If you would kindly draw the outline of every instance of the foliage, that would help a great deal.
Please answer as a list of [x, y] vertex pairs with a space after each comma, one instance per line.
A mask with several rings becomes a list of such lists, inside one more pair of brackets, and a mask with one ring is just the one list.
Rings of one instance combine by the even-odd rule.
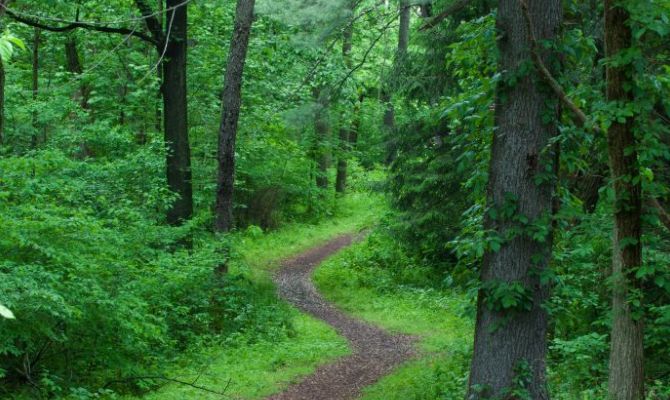
[[418, 400], [463, 398], [467, 374], [467, 367], [470, 354], [472, 320], [467, 316], [471, 309], [462, 296], [424, 277], [431, 273], [423, 266], [410, 258], [400, 250], [397, 242], [390, 237], [387, 231], [377, 229], [366, 241], [342, 252], [320, 266], [315, 273], [315, 280], [319, 289], [324, 295], [346, 311], [393, 331], [419, 336], [422, 352], [419, 359], [408, 363], [376, 384], [365, 389], [364, 399], [413, 399]]

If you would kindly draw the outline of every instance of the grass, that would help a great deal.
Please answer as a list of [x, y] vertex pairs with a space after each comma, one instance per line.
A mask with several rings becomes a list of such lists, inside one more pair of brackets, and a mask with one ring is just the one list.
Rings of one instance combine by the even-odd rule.
[[[239, 399], [258, 399], [280, 391], [291, 383], [312, 372], [321, 365], [350, 352], [346, 340], [338, 336], [334, 330], [327, 325], [292, 308], [285, 307], [290, 314], [291, 326], [290, 334], [251, 342], [243, 333], [220, 346], [198, 350], [176, 362], [170, 376], [190, 383], [198, 376], [197, 385], [216, 391], [225, 391], [227, 397]], [[335, 216], [319, 224], [292, 224], [276, 231], [264, 233], [257, 228], [252, 228], [234, 235], [233, 240], [237, 261], [231, 264], [230, 273], [246, 275], [260, 292], [258, 296], [275, 296], [271, 276], [282, 260], [343, 234], [358, 231], [372, 225], [383, 212], [383, 205], [380, 198], [367, 194], [353, 194], [339, 199]], [[221, 399], [221, 396], [178, 383], [169, 383], [157, 390], [142, 396], [143, 400]]]
[[[197, 385], [218, 392], [225, 392], [228, 397], [250, 399], [262, 398], [280, 390], [286, 385], [313, 371], [315, 367], [334, 357], [345, 355], [349, 353], [346, 342], [327, 326], [311, 318], [296, 312], [294, 321], [296, 333], [290, 340], [276, 342], [264, 341], [251, 344], [246, 343], [232, 344], [226, 348], [211, 349], [199, 353], [197, 361], [193, 360], [177, 374], [182, 381], [192, 382], [197, 378]], [[220, 395], [206, 392], [200, 389], [185, 385], [172, 383], [142, 398], [146, 400], [221, 399]], [[201, 376], [199, 369], [204, 371]]]
[[467, 366], [472, 340], [473, 324], [470, 318], [462, 317], [469, 306], [462, 296], [453, 292], [414, 288], [394, 282], [391, 271], [369, 261], [364, 254], [370, 254], [372, 243], [368, 241], [354, 246], [332, 257], [318, 268], [315, 275], [315, 282], [324, 296], [349, 313], [383, 327], [392, 332], [410, 334], [420, 337], [418, 346], [420, 353], [416, 359], [405, 364], [375, 384], [365, 389], [363, 400], [430, 400], [463, 398], [466, 386]]

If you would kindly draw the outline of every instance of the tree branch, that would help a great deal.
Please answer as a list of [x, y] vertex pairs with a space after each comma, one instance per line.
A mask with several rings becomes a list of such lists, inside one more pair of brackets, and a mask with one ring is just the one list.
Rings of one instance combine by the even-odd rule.
[[[151, 34], [154, 41], [157, 45], [163, 42], [165, 39], [162, 27], [160, 21], [149, 5], [143, 0], [135, 0], [135, 3], [141, 14], [145, 22], [147, 28]], [[174, 9], [173, 13], [177, 11]]]
[[[579, 126], [587, 126], [589, 122], [588, 118], [584, 112], [573, 102], [569, 98], [566, 93], [548, 69], [542, 60], [539, 53], [537, 41], [534, 34], [532, 20], [526, 0], [519, 0], [524, 16], [529, 34], [529, 38], [531, 45], [531, 55], [534, 63], [543, 78], [559, 98], [563, 104], [567, 106], [572, 112], [575, 119]], [[654, 209], [658, 212], [660, 221], [670, 231], [670, 216], [660, 203], [655, 197], [650, 197], [647, 201], [647, 205]], [[596, 133], [603, 133], [599, 126], [591, 125], [588, 127]]]
[[81, 22], [74, 22], [61, 26], [52, 26], [41, 23], [39, 20], [18, 15], [8, 8], [3, 6], [5, 13], [11, 18], [16, 21], [26, 25], [52, 32], [68, 32], [78, 29], [82, 29], [101, 32], [128, 35], [136, 37], [146, 42], [157, 45], [157, 42], [151, 37], [141, 32], [132, 29], [124, 28], [117, 28], [106, 26], [99, 26]]
[[[533, 62], [543, 78], [552, 89], [566, 107], [571, 110], [578, 125], [582, 127], [588, 125], [588, 117], [574, 102], [570, 100], [567, 94], [545, 65], [539, 53], [539, 47], [534, 32], [534, 28], [526, 0], [519, 0], [526, 22], [531, 49], [531, 55]], [[597, 133], [602, 133], [599, 127], [594, 125], [589, 127]]]
[[459, 11], [469, 4], [469, 0], [457, 0], [448, 7], [448, 8], [441, 13], [436, 16], [422, 26], [421, 25], [420, 31], [428, 30], [440, 24], [440, 23], [451, 15]]
[[338, 84], [335, 93], [339, 93], [342, 88], [348, 79], [359, 69], [364, 66], [370, 54], [384, 35], [384, 34], [392, 25], [395, 21], [395, 19], [391, 19], [388, 23], [384, 25], [380, 31], [379, 35], [373, 40], [371, 44], [366, 51], [362, 59], [358, 64], [348, 71], [346, 75]]
[[663, 225], [670, 231], [670, 216], [657, 199], [651, 196], [647, 201], [647, 205], [654, 209], [658, 212], [659, 218]]

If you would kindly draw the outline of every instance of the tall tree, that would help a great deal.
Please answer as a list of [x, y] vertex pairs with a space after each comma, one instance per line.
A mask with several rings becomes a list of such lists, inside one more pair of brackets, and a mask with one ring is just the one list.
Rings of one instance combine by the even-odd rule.
[[222, 118], [219, 133], [218, 156], [218, 173], [216, 203], [216, 218], [215, 229], [220, 232], [227, 232], [233, 228], [233, 203], [235, 168], [235, 147], [241, 103], [241, 92], [243, 80], [243, 74], [251, 28], [253, 21], [253, 15], [255, 0], [238, 0], [236, 9], [235, 24], [230, 46], [222, 99]]
[[[613, 279], [613, 289], [611, 347], [609, 370], [609, 398], [619, 400], [640, 400], [644, 398], [644, 387], [643, 322], [640, 310], [635, 311], [629, 300], [630, 295], [642, 295], [642, 283], [635, 277], [642, 260], [641, 229], [641, 189], [638, 156], [633, 128], [634, 117], [627, 117], [623, 121], [615, 118], [607, 133], [610, 164], [615, 194], [612, 273]], [[619, 56], [621, 52], [630, 48], [632, 44], [632, 35], [629, 25], [630, 17], [624, 6], [625, 2], [605, 0], [605, 44], [606, 56], [611, 60]], [[609, 62], [606, 69], [607, 92], [607, 100], [621, 108], [632, 101], [633, 71], [631, 63]]]
[[409, 0], [400, 0], [399, 20], [400, 22], [398, 36], [398, 43], [394, 60], [391, 80], [391, 84], [386, 84], [381, 93], [381, 99], [386, 105], [386, 109], [383, 118], [383, 125], [388, 133], [393, 133], [395, 129], [395, 111], [394, 106], [391, 100], [392, 94], [397, 88], [397, 82], [402, 72], [403, 66], [405, 62], [409, 45], [411, 16], [411, 6]]
[[330, 101], [328, 91], [322, 86], [314, 87], [312, 92], [315, 103], [314, 117], [315, 131], [314, 158], [317, 166], [316, 177], [316, 184], [319, 189], [328, 189], [328, 169], [330, 161], [328, 141], [331, 133], [330, 128], [328, 111]]
[[51, 26], [44, 23], [39, 19], [15, 13], [10, 10], [2, 8], [11, 18], [27, 25], [54, 32], [67, 32], [83, 29], [107, 33], [121, 34], [130, 37], [135, 37], [153, 45], [159, 54], [159, 64], [156, 68], [162, 68], [162, 80], [161, 91], [163, 96], [164, 126], [164, 136], [167, 149], [166, 164], [167, 183], [170, 190], [178, 196], [167, 212], [167, 220], [169, 224], [178, 225], [191, 218], [193, 212], [191, 158], [188, 129], [187, 84], [188, 2], [183, 0], [166, 0], [164, 10], [167, 22], [164, 31], [158, 15], [145, 0], [135, 0], [136, 5], [142, 16], [149, 34], [133, 29], [116, 27], [78, 21], [73, 21], [60, 26]]
[[[83, 72], [83, 67], [79, 53], [77, 40], [74, 35], [68, 35], [65, 43], [66, 63], [66, 70], [71, 73], [80, 76]], [[89, 99], [92, 88], [86, 82], [82, 81], [80, 84], [79, 89], [74, 93], [73, 97], [78, 100], [82, 109], [89, 109]]]
[[[535, 22], [534, 27], [527, 27], [519, 0], [500, 0], [497, 18], [497, 26], [500, 32], [498, 46], [500, 52], [499, 69], [507, 75], [499, 82], [496, 95], [495, 126], [490, 164], [487, 201], [489, 210], [485, 219], [485, 229], [493, 235], [481, 266], [481, 287], [478, 297], [474, 348], [467, 399], [501, 398], [513, 391], [516, 382], [522, 381], [531, 399], [548, 399], [545, 374], [546, 338], [548, 318], [544, 306], [549, 294], [549, 288], [543, 282], [551, 254], [552, 238], [550, 218], [552, 210], [552, 199], [555, 183], [552, 178], [547, 179], [543, 174], [555, 161], [548, 144], [557, 131], [556, 123], [557, 111], [556, 97], [545, 88], [540, 87], [536, 74], [520, 74], [521, 69], [530, 62], [532, 37], [542, 40], [552, 40], [557, 36], [562, 18], [561, 0], [528, 0], [528, 13]], [[541, 226], [544, 233], [532, 235], [529, 229], [533, 226]], [[551, 54], [546, 50], [541, 56], [547, 60]], [[546, 122], [546, 115], [553, 116], [552, 121]]]
[[[339, 134], [339, 152], [337, 166], [337, 171], [335, 188], [337, 193], [344, 193], [346, 189], [347, 172], [349, 151], [351, 147], [351, 128], [346, 125], [346, 119], [343, 118], [340, 125]], [[353, 43], [353, 39], [354, 21], [351, 19], [344, 28], [342, 40], [342, 54], [346, 68], [351, 71], [352, 65], [351, 55]], [[352, 12], [352, 18], [356, 5], [356, 1], [350, 1], [350, 8]]]
[[[34, 28], [32, 55], [32, 98], [35, 103], [37, 101], [39, 94], [39, 69], [40, 65], [39, 60], [39, 54], [41, 38], [41, 30], [38, 28]], [[37, 148], [38, 142], [38, 116], [37, 109], [34, 109], [32, 113], [32, 119], [33, 131], [31, 139], [31, 145], [33, 149]]]
[[[188, 130], [187, 82], [187, 45], [188, 41], [187, 30], [188, 21], [187, 12], [187, 4], [182, 0], [166, 0], [167, 22], [166, 34], [162, 34], [160, 43], [164, 46], [163, 77], [162, 87], [164, 111], [164, 137], [167, 148], [167, 180], [170, 190], [179, 195], [168, 211], [167, 220], [169, 224], [178, 225], [191, 218], [193, 211], [191, 158]], [[153, 25], [160, 30], [160, 22], [156, 19], [154, 23], [147, 19], [147, 24], [151, 30]]]
[[[6, 81], [5, 60], [0, 59], [0, 145], [4, 144], [5, 118], [5, 85]], [[12, 0], [0, 0], [0, 26], [4, 25], [3, 21], [4, 19], [6, 7], [10, 2]]]

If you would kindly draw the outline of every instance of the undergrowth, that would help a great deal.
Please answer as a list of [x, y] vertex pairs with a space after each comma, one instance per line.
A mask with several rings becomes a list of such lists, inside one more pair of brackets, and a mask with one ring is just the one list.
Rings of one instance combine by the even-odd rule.
[[330, 300], [349, 313], [384, 327], [390, 331], [418, 336], [419, 357], [403, 365], [390, 375], [383, 378], [377, 383], [365, 389], [363, 398], [369, 400], [430, 400], [463, 398], [466, 384], [473, 326], [470, 318], [471, 308], [463, 296], [456, 292], [444, 288], [438, 276], [420, 263], [404, 254], [387, 234], [379, 230], [371, 235], [367, 240], [348, 249], [333, 257], [320, 266], [315, 273], [315, 281], [320, 291]]

